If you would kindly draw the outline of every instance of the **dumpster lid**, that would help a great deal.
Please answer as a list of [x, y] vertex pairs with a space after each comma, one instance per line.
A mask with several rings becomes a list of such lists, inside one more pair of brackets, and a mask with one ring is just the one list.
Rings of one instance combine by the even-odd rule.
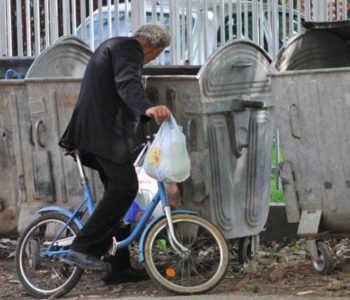
[[83, 41], [74, 36], [63, 37], [46, 49], [36, 58], [26, 74], [26, 78], [41, 78], [64, 77], [82, 77], [85, 71], [86, 66], [92, 54], [92, 52]]
[[145, 66], [143, 69], [143, 75], [147, 76], [148, 75], [156, 76], [158, 75], [162, 76], [167, 75], [197, 75], [201, 67], [202, 66], [194, 65], [148, 65], [150, 66]]
[[80, 44], [84, 46], [89, 49], [89, 46], [81, 39], [74, 35], [64, 35], [55, 40], [54, 43], [55, 44], [66, 42], [70, 42]]
[[[229, 42], [213, 53], [199, 71], [198, 75], [200, 86], [204, 101], [228, 100], [232, 99], [243, 100], [249, 100], [270, 99], [265, 95], [270, 95], [270, 82], [267, 76], [271, 60], [268, 54], [260, 47], [252, 42], [245, 40]], [[272, 106], [272, 101], [264, 100], [265, 106]]]
[[342, 21], [321, 22], [316, 22], [308, 21], [303, 23], [304, 28], [309, 29], [325, 29], [330, 31], [345, 40], [349, 40], [350, 38], [350, 20], [340, 20]]
[[[281, 49], [272, 64], [272, 69], [279, 72], [282, 71], [303, 70], [320, 69], [350, 67], [350, 48], [344, 39], [327, 28], [327, 30], [319, 28], [320, 29], [310, 29], [297, 35], [288, 42], [286, 46]], [[314, 22], [304, 25], [309, 27], [322, 26]], [[338, 32], [342, 31], [343, 27], [339, 25], [340, 27], [332, 29]]]

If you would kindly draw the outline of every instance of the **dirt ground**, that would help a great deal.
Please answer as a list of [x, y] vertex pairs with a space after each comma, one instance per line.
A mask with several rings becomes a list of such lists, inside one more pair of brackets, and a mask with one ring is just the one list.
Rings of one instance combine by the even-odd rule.
[[[309, 256], [305, 250], [305, 244], [303, 240], [285, 243], [268, 242], [263, 245], [253, 261], [243, 266], [238, 264], [236, 245], [230, 245], [232, 259], [226, 277], [211, 293], [220, 294], [230, 293], [247, 295], [251, 294], [267, 295], [271, 294], [278, 295], [292, 295], [307, 296], [350, 297], [350, 241], [345, 239], [338, 241], [327, 241], [332, 247], [336, 265], [335, 270], [329, 275], [321, 275], [313, 269]], [[159, 288], [150, 280], [138, 283], [133, 283], [105, 286], [99, 279], [98, 273], [86, 271], [79, 283], [65, 298], [73, 299], [96, 298], [131, 296], [170, 296], [171, 294]], [[13, 253], [15, 246], [15, 241], [1, 238], [0, 249], [0, 299], [31, 299], [22, 287], [16, 276], [15, 271]]]

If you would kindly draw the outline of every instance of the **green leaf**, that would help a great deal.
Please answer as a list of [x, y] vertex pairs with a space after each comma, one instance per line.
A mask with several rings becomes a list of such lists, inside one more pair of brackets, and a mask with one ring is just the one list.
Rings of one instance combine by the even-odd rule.
[[167, 247], [166, 244], [166, 240], [162, 239], [158, 239], [156, 242], [156, 247], [161, 251], [166, 251]]

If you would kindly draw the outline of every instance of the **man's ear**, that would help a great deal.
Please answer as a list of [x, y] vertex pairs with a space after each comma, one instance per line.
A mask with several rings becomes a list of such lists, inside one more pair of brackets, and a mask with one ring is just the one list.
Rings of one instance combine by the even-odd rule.
[[154, 48], [153, 52], [155, 55], [159, 55], [163, 50], [163, 48], [159, 47], [155, 47], [157, 48]]

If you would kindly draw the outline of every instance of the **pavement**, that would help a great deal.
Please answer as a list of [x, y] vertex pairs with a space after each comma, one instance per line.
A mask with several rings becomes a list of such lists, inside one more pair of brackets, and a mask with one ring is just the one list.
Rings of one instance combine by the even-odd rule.
[[255, 295], [248, 295], [226, 294], [212, 294], [208, 295], [204, 295], [184, 296], [178, 296], [156, 297], [134, 297], [136, 296], [131, 297], [107, 298], [102, 298], [105, 300], [165, 300], [339, 300], [350, 299], [349, 297], [324, 297], [316, 296], [312, 297], [311, 295], [307, 296], [307, 295], [294, 296], [274, 295], [261, 295], [263, 296]]

